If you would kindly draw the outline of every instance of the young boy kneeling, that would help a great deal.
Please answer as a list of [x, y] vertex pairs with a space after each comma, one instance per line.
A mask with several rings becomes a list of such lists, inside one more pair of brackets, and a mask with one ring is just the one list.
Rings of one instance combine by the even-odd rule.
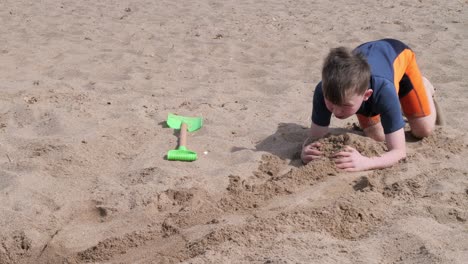
[[[412, 133], [415, 137], [421, 138], [429, 136], [435, 127], [436, 111], [432, 98], [434, 90], [429, 81], [422, 76], [418, 68], [413, 51], [406, 45], [398, 40], [390, 39], [383, 39], [362, 44], [352, 51], [342, 47], [332, 49], [325, 60], [322, 72], [322, 80], [316, 87], [313, 99], [312, 122], [309, 136], [316, 140], [327, 134], [332, 114], [339, 119], [344, 119], [356, 114], [360, 125], [366, 135], [378, 141], [385, 141], [389, 151], [378, 157], [369, 158], [361, 155], [357, 150], [348, 146], [342, 151], [334, 155], [334, 160], [338, 168], [350, 171], [357, 171], [389, 167], [406, 157], [406, 150], [403, 114], [406, 116]], [[314, 142], [302, 148], [301, 158], [304, 164], [321, 157], [320, 143]]]

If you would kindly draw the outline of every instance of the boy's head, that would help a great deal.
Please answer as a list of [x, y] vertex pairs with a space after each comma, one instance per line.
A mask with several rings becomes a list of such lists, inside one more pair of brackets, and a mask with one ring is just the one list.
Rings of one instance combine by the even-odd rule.
[[367, 100], [373, 91], [369, 89], [370, 76], [371, 74], [370, 67], [365, 58], [362, 54], [348, 49], [344, 47], [338, 47], [331, 50], [325, 60], [322, 71], [322, 87], [325, 100], [328, 109], [332, 112], [339, 118], [346, 118], [356, 113], [363, 101]]

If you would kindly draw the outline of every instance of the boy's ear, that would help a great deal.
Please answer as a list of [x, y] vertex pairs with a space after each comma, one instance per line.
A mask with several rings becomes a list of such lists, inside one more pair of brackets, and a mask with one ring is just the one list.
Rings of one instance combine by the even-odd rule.
[[371, 89], [367, 89], [364, 94], [364, 101], [367, 101], [372, 94], [373, 94], [373, 90]]

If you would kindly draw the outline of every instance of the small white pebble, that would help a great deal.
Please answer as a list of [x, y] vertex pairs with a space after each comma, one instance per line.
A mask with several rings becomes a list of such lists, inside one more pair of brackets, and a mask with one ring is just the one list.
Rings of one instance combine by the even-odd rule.
[[203, 152], [205, 156], [206, 155], [208, 154], [208, 151], [205, 151]]

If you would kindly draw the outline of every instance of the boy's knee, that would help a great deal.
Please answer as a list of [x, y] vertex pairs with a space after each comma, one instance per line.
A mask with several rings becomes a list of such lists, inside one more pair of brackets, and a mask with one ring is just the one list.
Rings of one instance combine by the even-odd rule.
[[420, 127], [415, 127], [411, 129], [411, 134], [417, 138], [423, 138], [427, 137], [431, 135], [434, 129], [434, 127], [424, 126]]

